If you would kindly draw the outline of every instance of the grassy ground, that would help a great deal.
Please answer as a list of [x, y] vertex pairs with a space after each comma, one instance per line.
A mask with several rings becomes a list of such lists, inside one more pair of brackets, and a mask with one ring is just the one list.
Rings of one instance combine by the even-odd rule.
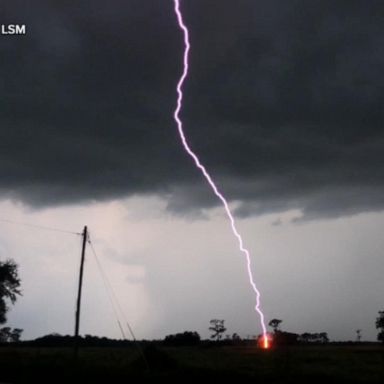
[[314, 383], [328, 381], [343, 383], [384, 383], [384, 348], [379, 346], [306, 346], [288, 347], [265, 351], [250, 347], [222, 347], [166, 348], [150, 346], [145, 351], [149, 369], [135, 348], [85, 348], [80, 351], [78, 363], [74, 362], [72, 350], [64, 348], [0, 348], [0, 383], [53, 382], [97, 382], [109, 383], [124, 379], [161, 378], [168, 379], [172, 378], [179, 379], [207, 378], [222, 379], [234, 378], [251, 379], [258, 382], [279, 383]]

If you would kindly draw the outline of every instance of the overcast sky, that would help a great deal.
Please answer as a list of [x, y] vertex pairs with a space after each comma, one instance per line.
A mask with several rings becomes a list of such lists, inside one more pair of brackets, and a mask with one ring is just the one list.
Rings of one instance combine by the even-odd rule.
[[[248, 283], [244, 261], [220, 204], [182, 149], [172, 117], [176, 99], [175, 88], [182, 69], [183, 37], [178, 29], [171, 0], [51, 1], [2, 0], [0, 7], [0, 24], [26, 24], [26, 36], [0, 35], [0, 218], [80, 232], [86, 223], [90, 229], [92, 241], [138, 338], [154, 338], [186, 330], [195, 330], [205, 337], [211, 318], [224, 318], [229, 332], [244, 336], [258, 334], [261, 326], [253, 309], [254, 297]], [[356, 339], [355, 329], [362, 329], [363, 339], [376, 339], [374, 324], [377, 312], [384, 309], [383, 249], [384, 199], [384, 137], [383, 120], [384, 8], [381, 1], [273, 0], [181, 0], [181, 7], [191, 35], [191, 71], [185, 87], [185, 102], [182, 115], [188, 139], [230, 202], [252, 258], [252, 264], [267, 320], [280, 317], [283, 329], [295, 332], [328, 332], [332, 340]], [[9, 314], [9, 325], [24, 328], [25, 339], [53, 332], [71, 333], [74, 325], [74, 309], [81, 237], [74, 235], [45, 231], [0, 222], [0, 260], [10, 257], [19, 262], [24, 294]], [[91, 253], [87, 252], [81, 332], [119, 337], [119, 331]]]

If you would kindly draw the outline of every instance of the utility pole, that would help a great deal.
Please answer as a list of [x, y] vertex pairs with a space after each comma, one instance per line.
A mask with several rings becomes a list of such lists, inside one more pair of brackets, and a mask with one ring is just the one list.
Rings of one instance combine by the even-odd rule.
[[79, 342], [79, 329], [80, 317], [81, 297], [82, 291], [83, 275], [85, 255], [86, 245], [88, 238], [88, 233], [87, 226], [85, 226], [82, 235], [83, 239], [82, 244], [82, 248], [80, 268], [79, 279], [78, 291], [76, 311], [75, 318], [75, 323], [74, 348], [75, 360], [78, 356]]

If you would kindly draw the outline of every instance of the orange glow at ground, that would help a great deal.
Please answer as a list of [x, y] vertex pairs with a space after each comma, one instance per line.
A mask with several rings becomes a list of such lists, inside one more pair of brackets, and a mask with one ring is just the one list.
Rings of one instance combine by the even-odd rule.
[[270, 349], [272, 345], [272, 336], [268, 334], [261, 336], [258, 341], [258, 346], [262, 349]]

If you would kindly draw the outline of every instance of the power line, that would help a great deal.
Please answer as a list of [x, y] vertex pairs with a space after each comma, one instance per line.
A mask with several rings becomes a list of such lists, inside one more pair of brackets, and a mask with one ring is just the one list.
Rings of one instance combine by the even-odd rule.
[[[101, 275], [106, 289], [115, 313], [115, 314], [118, 319], [118, 312], [120, 312], [120, 314], [124, 319], [126, 321], [127, 325], [130, 330], [132, 329], [131, 328], [128, 322], [117, 297], [111, 284], [107, 276], [97, 255], [94, 248], [93, 244], [90, 239], [90, 237], [88, 237], [88, 242], [90, 245]], [[134, 336], [133, 334], [133, 339], [136, 340]], [[130, 331], [131, 335], [133, 333]]]
[[125, 321], [128, 329], [132, 337], [133, 341], [144, 361], [149, 370], [149, 364], [144, 354], [142, 349], [137, 341], [132, 329], [129, 323], [121, 306], [112, 286], [106, 274], [98, 257], [96, 253], [92, 242], [88, 234], [88, 242], [91, 247], [92, 252], [95, 258], [98, 268], [103, 280], [106, 291], [112, 305], [113, 310], [115, 314], [119, 327], [122, 333], [124, 339], [127, 340], [124, 332], [120, 322], [118, 312], [120, 312], [120, 314]]
[[91, 247], [92, 252], [94, 256], [97, 266], [103, 281], [104, 287], [106, 291], [109, 300], [112, 306], [113, 311], [115, 315], [117, 322], [123, 337], [123, 339], [126, 339], [126, 336], [119, 320], [118, 310], [117, 309], [115, 301], [116, 299], [114, 300], [111, 288], [109, 285], [109, 282], [107, 277], [98, 258], [92, 243], [89, 236], [88, 237], [88, 242]]
[[15, 225], [19, 225], [33, 228], [42, 230], [59, 232], [64, 233], [76, 235], [83, 235], [79, 232], [70, 231], [66, 230], [52, 227], [37, 225], [38, 224], [33, 224], [21, 222], [5, 219], [0, 219], [0, 221], [6, 223]]

